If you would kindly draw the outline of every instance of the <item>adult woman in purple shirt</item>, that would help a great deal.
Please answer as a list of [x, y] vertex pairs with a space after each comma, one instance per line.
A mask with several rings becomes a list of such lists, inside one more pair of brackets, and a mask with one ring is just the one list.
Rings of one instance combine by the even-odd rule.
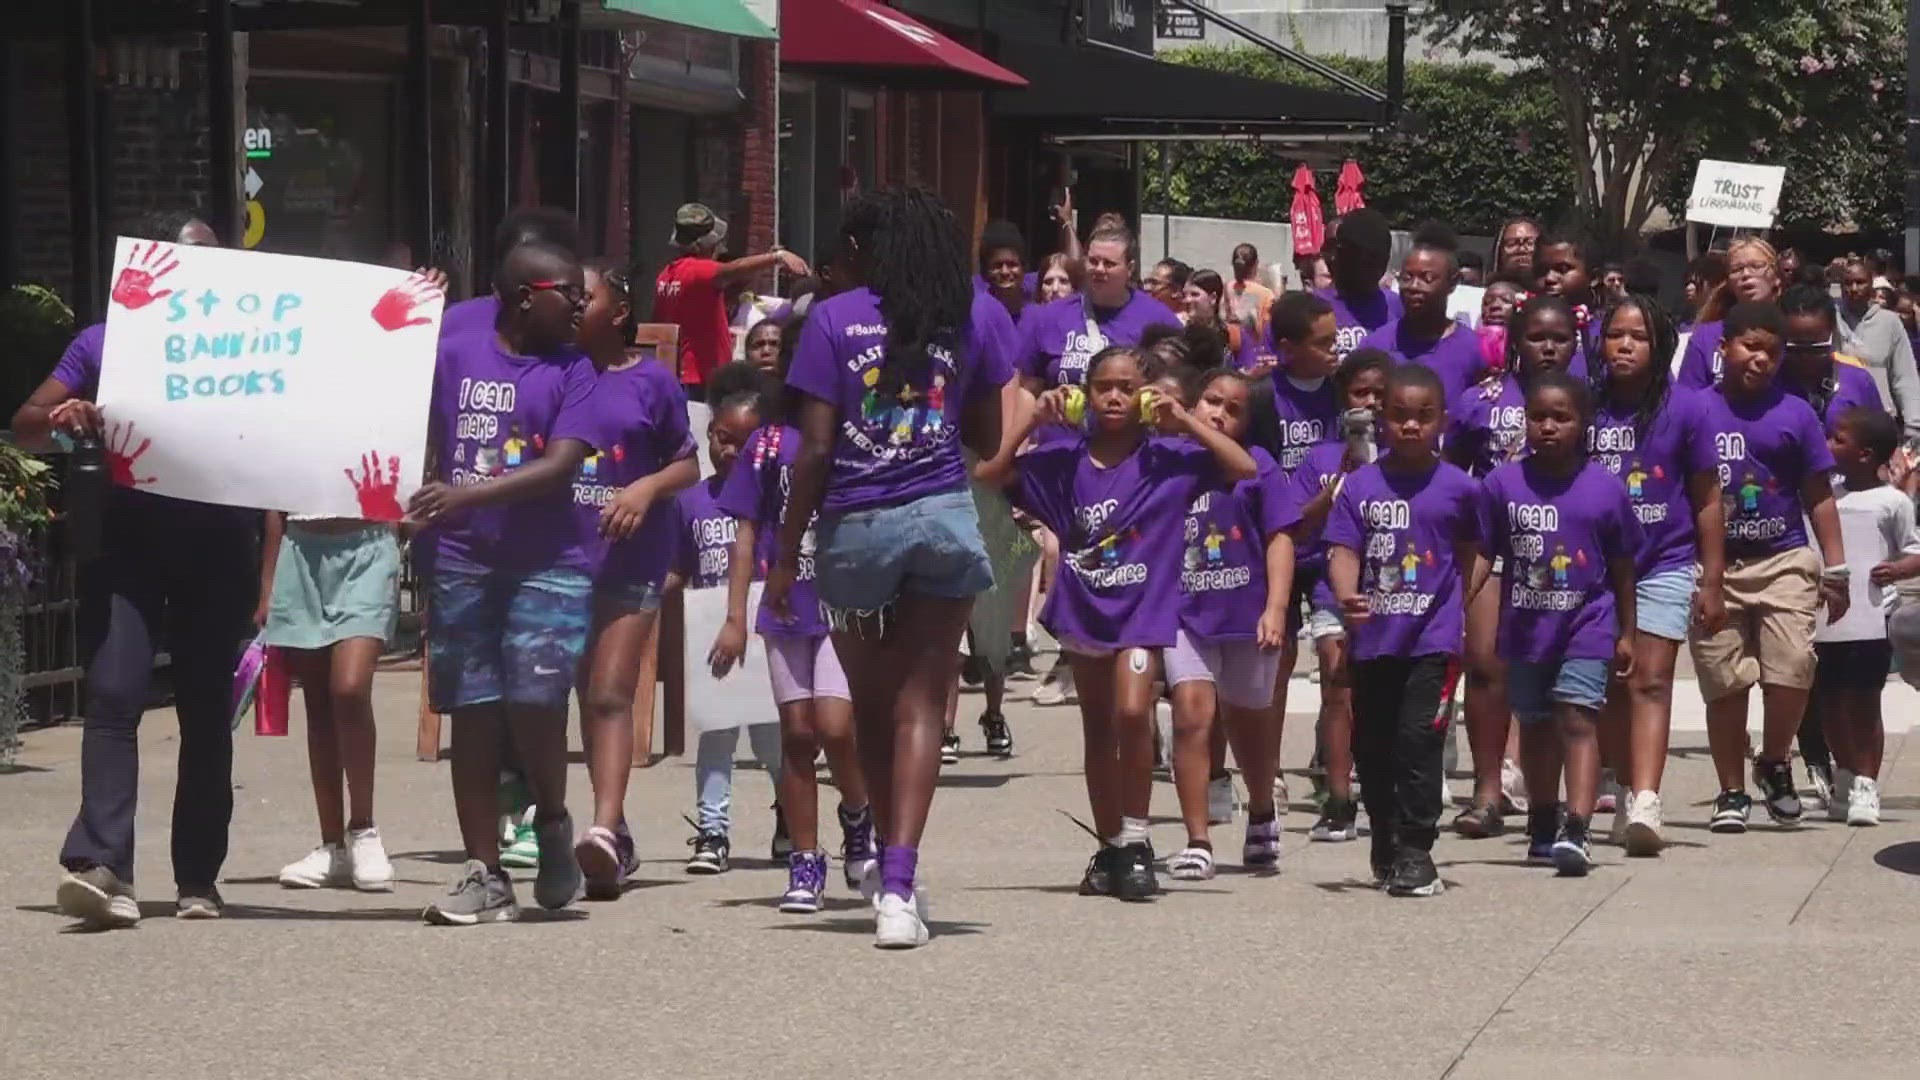
[[882, 846], [876, 910], [876, 946], [914, 948], [927, 942], [923, 897], [915, 888], [919, 846], [938, 773], [945, 707], [959, 644], [977, 594], [993, 585], [990, 564], [980, 534], [960, 445], [991, 458], [1001, 447], [1003, 389], [1010, 379], [1011, 321], [998, 301], [971, 293], [963, 238], [947, 208], [923, 188], [892, 188], [863, 195], [847, 207], [841, 229], [853, 288], [813, 308], [797, 345], [787, 384], [798, 396], [797, 425], [803, 437], [776, 561], [767, 577], [764, 601], [779, 612], [798, 578], [801, 540], [817, 510], [817, 587], [852, 694], [859, 745]]
[[[105, 500], [101, 555], [81, 567], [81, 652], [88, 665], [83, 737], [81, 805], [59, 856], [65, 873], [56, 892], [61, 911], [93, 928], [130, 927], [141, 918], [133, 894], [134, 830], [139, 768], [137, 737], [162, 626], [171, 626], [168, 642], [180, 729], [171, 843], [180, 917], [217, 918], [223, 906], [215, 883], [226, 854], [232, 807], [231, 676], [255, 597], [254, 513], [140, 492], [131, 473], [121, 476]], [[101, 437], [120, 428], [93, 403], [101, 371], [105, 323], [82, 329], [55, 369], [13, 417], [12, 430], [21, 446], [32, 450], [50, 445], [55, 429], [71, 437]], [[136, 235], [173, 245], [216, 246], [219, 240], [205, 222], [187, 214], [161, 214], [147, 220]]]

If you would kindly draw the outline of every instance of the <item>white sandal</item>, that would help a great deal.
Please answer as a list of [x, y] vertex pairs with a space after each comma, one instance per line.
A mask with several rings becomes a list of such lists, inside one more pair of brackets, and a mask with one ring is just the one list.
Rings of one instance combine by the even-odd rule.
[[1214, 876], [1214, 855], [1208, 848], [1188, 846], [1169, 858], [1167, 864], [1169, 874], [1174, 880], [1196, 881], [1211, 880]]

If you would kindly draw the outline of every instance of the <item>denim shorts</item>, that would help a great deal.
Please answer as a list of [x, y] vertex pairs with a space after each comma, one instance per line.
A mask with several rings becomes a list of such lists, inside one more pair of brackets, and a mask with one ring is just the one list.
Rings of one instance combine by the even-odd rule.
[[1508, 667], [1508, 696], [1512, 713], [1521, 723], [1539, 723], [1550, 719], [1554, 703], [1569, 704], [1597, 710], [1605, 700], [1611, 669], [1611, 660], [1588, 658], [1567, 658], [1556, 661], [1537, 662], [1511, 661]]
[[603, 615], [610, 618], [634, 614], [657, 612], [662, 604], [663, 582], [616, 582], [602, 581], [593, 586], [593, 606]]
[[868, 613], [881, 610], [903, 593], [950, 599], [968, 599], [988, 590], [994, 583], [991, 565], [980, 533], [973, 494], [965, 489], [925, 496], [907, 504], [856, 511], [830, 518], [822, 517], [816, 531], [817, 590], [822, 604], [832, 613]]
[[428, 612], [429, 693], [433, 707], [440, 712], [496, 702], [557, 708], [566, 707], [589, 631], [591, 580], [583, 571], [558, 568], [532, 572], [481, 571], [441, 567], [435, 569]]
[[1636, 626], [1638, 631], [1676, 642], [1687, 640], [1689, 632], [1697, 577], [1695, 568], [1683, 567], [1659, 572], [1639, 580], [1636, 585]]

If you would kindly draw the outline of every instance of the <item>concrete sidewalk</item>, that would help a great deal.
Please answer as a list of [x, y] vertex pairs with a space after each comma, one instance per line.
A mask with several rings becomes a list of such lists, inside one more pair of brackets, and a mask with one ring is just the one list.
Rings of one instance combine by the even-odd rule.
[[[1280, 874], [1253, 878], [1237, 869], [1241, 825], [1214, 830], [1223, 873], [1142, 906], [1074, 895], [1090, 842], [1060, 811], [1084, 815], [1076, 709], [1012, 706], [1019, 755], [1006, 762], [971, 755], [944, 775], [922, 864], [932, 900], [933, 944], [908, 955], [873, 950], [870, 917], [834, 872], [828, 910], [815, 917], [781, 916], [771, 905], [785, 877], [767, 858], [769, 781], [743, 764], [737, 779], [736, 870], [716, 879], [683, 875], [692, 761], [676, 759], [634, 774], [629, 809], [647, 863], [623, 900], [507, 927], [426, 928], [417, 916], [460, 863], [445, 767], [412, 760], [416, 675], [381, 675], [380, 823], [402, 881], [393, 895], [282, 891], [273, 874], [315, 842], [303, 739], [239, 738], [237, 806], [222, 922], [172, 920], [166, 830], [177, 740], [167, 712], [145, 722], [140, 875], [147, 921], [130, 933], [74, 934], [52, 908], [56, 853], [78, 796], [78, 727], [29, 733], [19, 769], [0, 778], [1, 1077], [431, 1077], [466, 1070], [489, 1076], [934, 1077], [1174, 1076], [1529, 1077], [1913, 1076], [1912, 1019], [1920, 975], [1920, 766], [1904, 752], [1916, 702], [1904, 687], [1890, 687], [1886, 825], [1865, 830], [1813, 821], [1793, 834], [1762, 825], [1743, 837], [1710, 836], [1703, 825], [1714, 784], [1686, 683], [1666, 791], [1672, 848], [1660, 859], [1628, 861], [1608, 846], [1591, 878], [1565, 881], [1524, 865], [1522, 840], [1442, 841], [1437, 853], [1449, 892], [1434, 901], [1393, 900], [1364, 887], [1366, 845], [1309, 845], [1304, 802], [1288, 816]], [[1298, 769], [1309, 756], [1313, 687], [1296, 679], [1284, 761]], [[1180, 845], [1171, 786], [1156, 788], [1155, 846], [1164, 854]], [[964, 699], [962, 736], [977, 755], [979, 698]], [[573, 770], [575, 818], [588, 807], [584, 768]]]

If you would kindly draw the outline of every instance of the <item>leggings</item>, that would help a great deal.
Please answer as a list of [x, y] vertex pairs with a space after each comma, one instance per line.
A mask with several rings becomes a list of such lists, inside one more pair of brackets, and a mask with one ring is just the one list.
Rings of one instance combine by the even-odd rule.
[[[131, 885], [134, 871], [134, 826], [139, 775], [138, 727], [148, 702], [155, 655], [163, 643], [168, 651], [180, 733], [170, 848], [176, 886], [213, 886], [227, 852], [232, 806], [232, 678], [257, 588], [257, 549], [252, 524], [243, 513], [143, 495], [139, 513], [109, 511], [105, 553], [80, 569], [82, 655], [88, 657], [81, 769], [81, 804], [59, 857], [70, 871], [103, 865]], [[116, 503], [126, 503], [131, 493], [115, 492]]]

